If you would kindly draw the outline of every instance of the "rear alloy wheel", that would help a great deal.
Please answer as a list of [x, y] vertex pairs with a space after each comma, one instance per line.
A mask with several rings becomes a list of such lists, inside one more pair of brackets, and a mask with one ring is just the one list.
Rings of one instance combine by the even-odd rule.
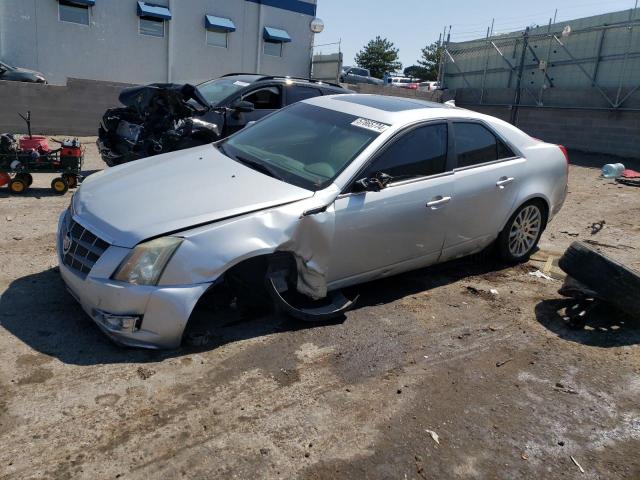
[[62, 195], [66, 193], [68, 191], [68, 187], [67, 183], [64, 179], [60, 177], [57, 177], [52, 180], [51, 185], [52, 190], [58, 194]]
[[9, 183], [9, 187], [10, 191], [14, 194], [21, 194], [25, 192], [28, 187], [28, 186], [24, 180], [20, 178], [13, 178]]
[[535, 248], [546, 225], [546, 214], [540, 203], [535, 201], [523, 205], [512, 215], [498, 239], [498, 250], [502, 259], [509, 262], [520, 262], [526, 260]]

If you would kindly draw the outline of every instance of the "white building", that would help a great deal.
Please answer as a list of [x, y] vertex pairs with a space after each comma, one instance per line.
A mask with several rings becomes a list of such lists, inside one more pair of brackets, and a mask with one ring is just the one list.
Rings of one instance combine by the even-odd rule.
[[196, 83], [231, 72], [253, 72], [276, 75], [309, 76], [312, 39], [310, 24], [316, 13], [316, 0], [154, 0], [150, 2], [131, 0], [0, 0], [0, 60], [11, 65], [37, 70], [45, 74], [50, 83], [64, 83], [68, 77], [129, 83], [174, 82]]

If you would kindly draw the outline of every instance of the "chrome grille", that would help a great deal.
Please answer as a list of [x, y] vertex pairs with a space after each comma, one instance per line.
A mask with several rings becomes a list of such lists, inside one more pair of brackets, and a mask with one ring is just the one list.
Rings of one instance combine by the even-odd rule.
[[61, 253], [63, 264], [79, 273], [83, 276], [87, 275], [104, 252], [109, 246], [109, 244], [95, 235], [78, 223], [73, 220], [69, 211], [67, 211], [60, 234], [60, 239]]

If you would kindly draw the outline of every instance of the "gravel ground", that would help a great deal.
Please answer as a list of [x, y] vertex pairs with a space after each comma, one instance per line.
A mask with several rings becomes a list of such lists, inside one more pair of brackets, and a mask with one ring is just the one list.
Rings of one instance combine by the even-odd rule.
[[[118, 348], [100, 333], [65, 290], [55, 268], [54, 238], [58, 214], [69, 204], [70, 194], [55, 197], [47, 187], [53, 176], [37, 175], [33, 188], [21, 197], [10, 196], [4, 187], [0, 193], [0, 478], [281, 478], [322, 479], [328, 478], [423, 479], [447, 478], [554, 479], [640, 479], [640, 323], [604, 306], [592, 313], [584, 330], [571, 330], [558, 312], [566, 304], [557, 293], [562, 281], [538, 279], [528, 274], [556, 258], [576, 239], [596, 242], [602, 251], [640, 270], [640, 191], [600, 179], [597, 168], [609, 159], [595, 155], [573, 154], [568, 202], [544, 235], [539, 251], [528, 264], [506, 267], [485, 260], [467, 259], [363, 285], [359, 306], [335, 324], [312, 327], [275, 315], [258, 318], [236, 318], [218, 326], [212, 318], [213, 345], [205, 349], [153, 352]], [[91, 139], [84, 139], [88, 146], [86, 169], [103, 169]], [[592, 223], [605, 220], [602, 231], [591, 235]]]

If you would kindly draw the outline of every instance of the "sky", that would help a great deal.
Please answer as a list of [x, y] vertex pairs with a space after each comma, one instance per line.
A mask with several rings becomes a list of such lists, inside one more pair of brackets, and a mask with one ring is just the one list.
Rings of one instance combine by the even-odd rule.
[[[530, 0], [525, 2], [521, 0], [394, 0], [318, 0], [317, 16], [325, 22], [325, 31], [315, 36], [315, 45], [321, 45], [341, 41], [341, 50], [344, 55], [344, 65], [355, 65], [354, 56], [366, 43], [377, 35], [388, 38], [398, 48], [403, 68], [415, 64], [424, 46], [437, 40], [445, 27], [451, 26], [451, 41], [461, 41], [484, 37], [491, 22], [495, 18], [494, 32], [501, 33], [520, 30], [531, 24], [547, 24], [557, 10], [557, 20], [562, 21], [615, 11], [633, 8], [636, 0]], [[333, 53], [338, 51], [338, 45], [316, 46], [316, 53]]]

